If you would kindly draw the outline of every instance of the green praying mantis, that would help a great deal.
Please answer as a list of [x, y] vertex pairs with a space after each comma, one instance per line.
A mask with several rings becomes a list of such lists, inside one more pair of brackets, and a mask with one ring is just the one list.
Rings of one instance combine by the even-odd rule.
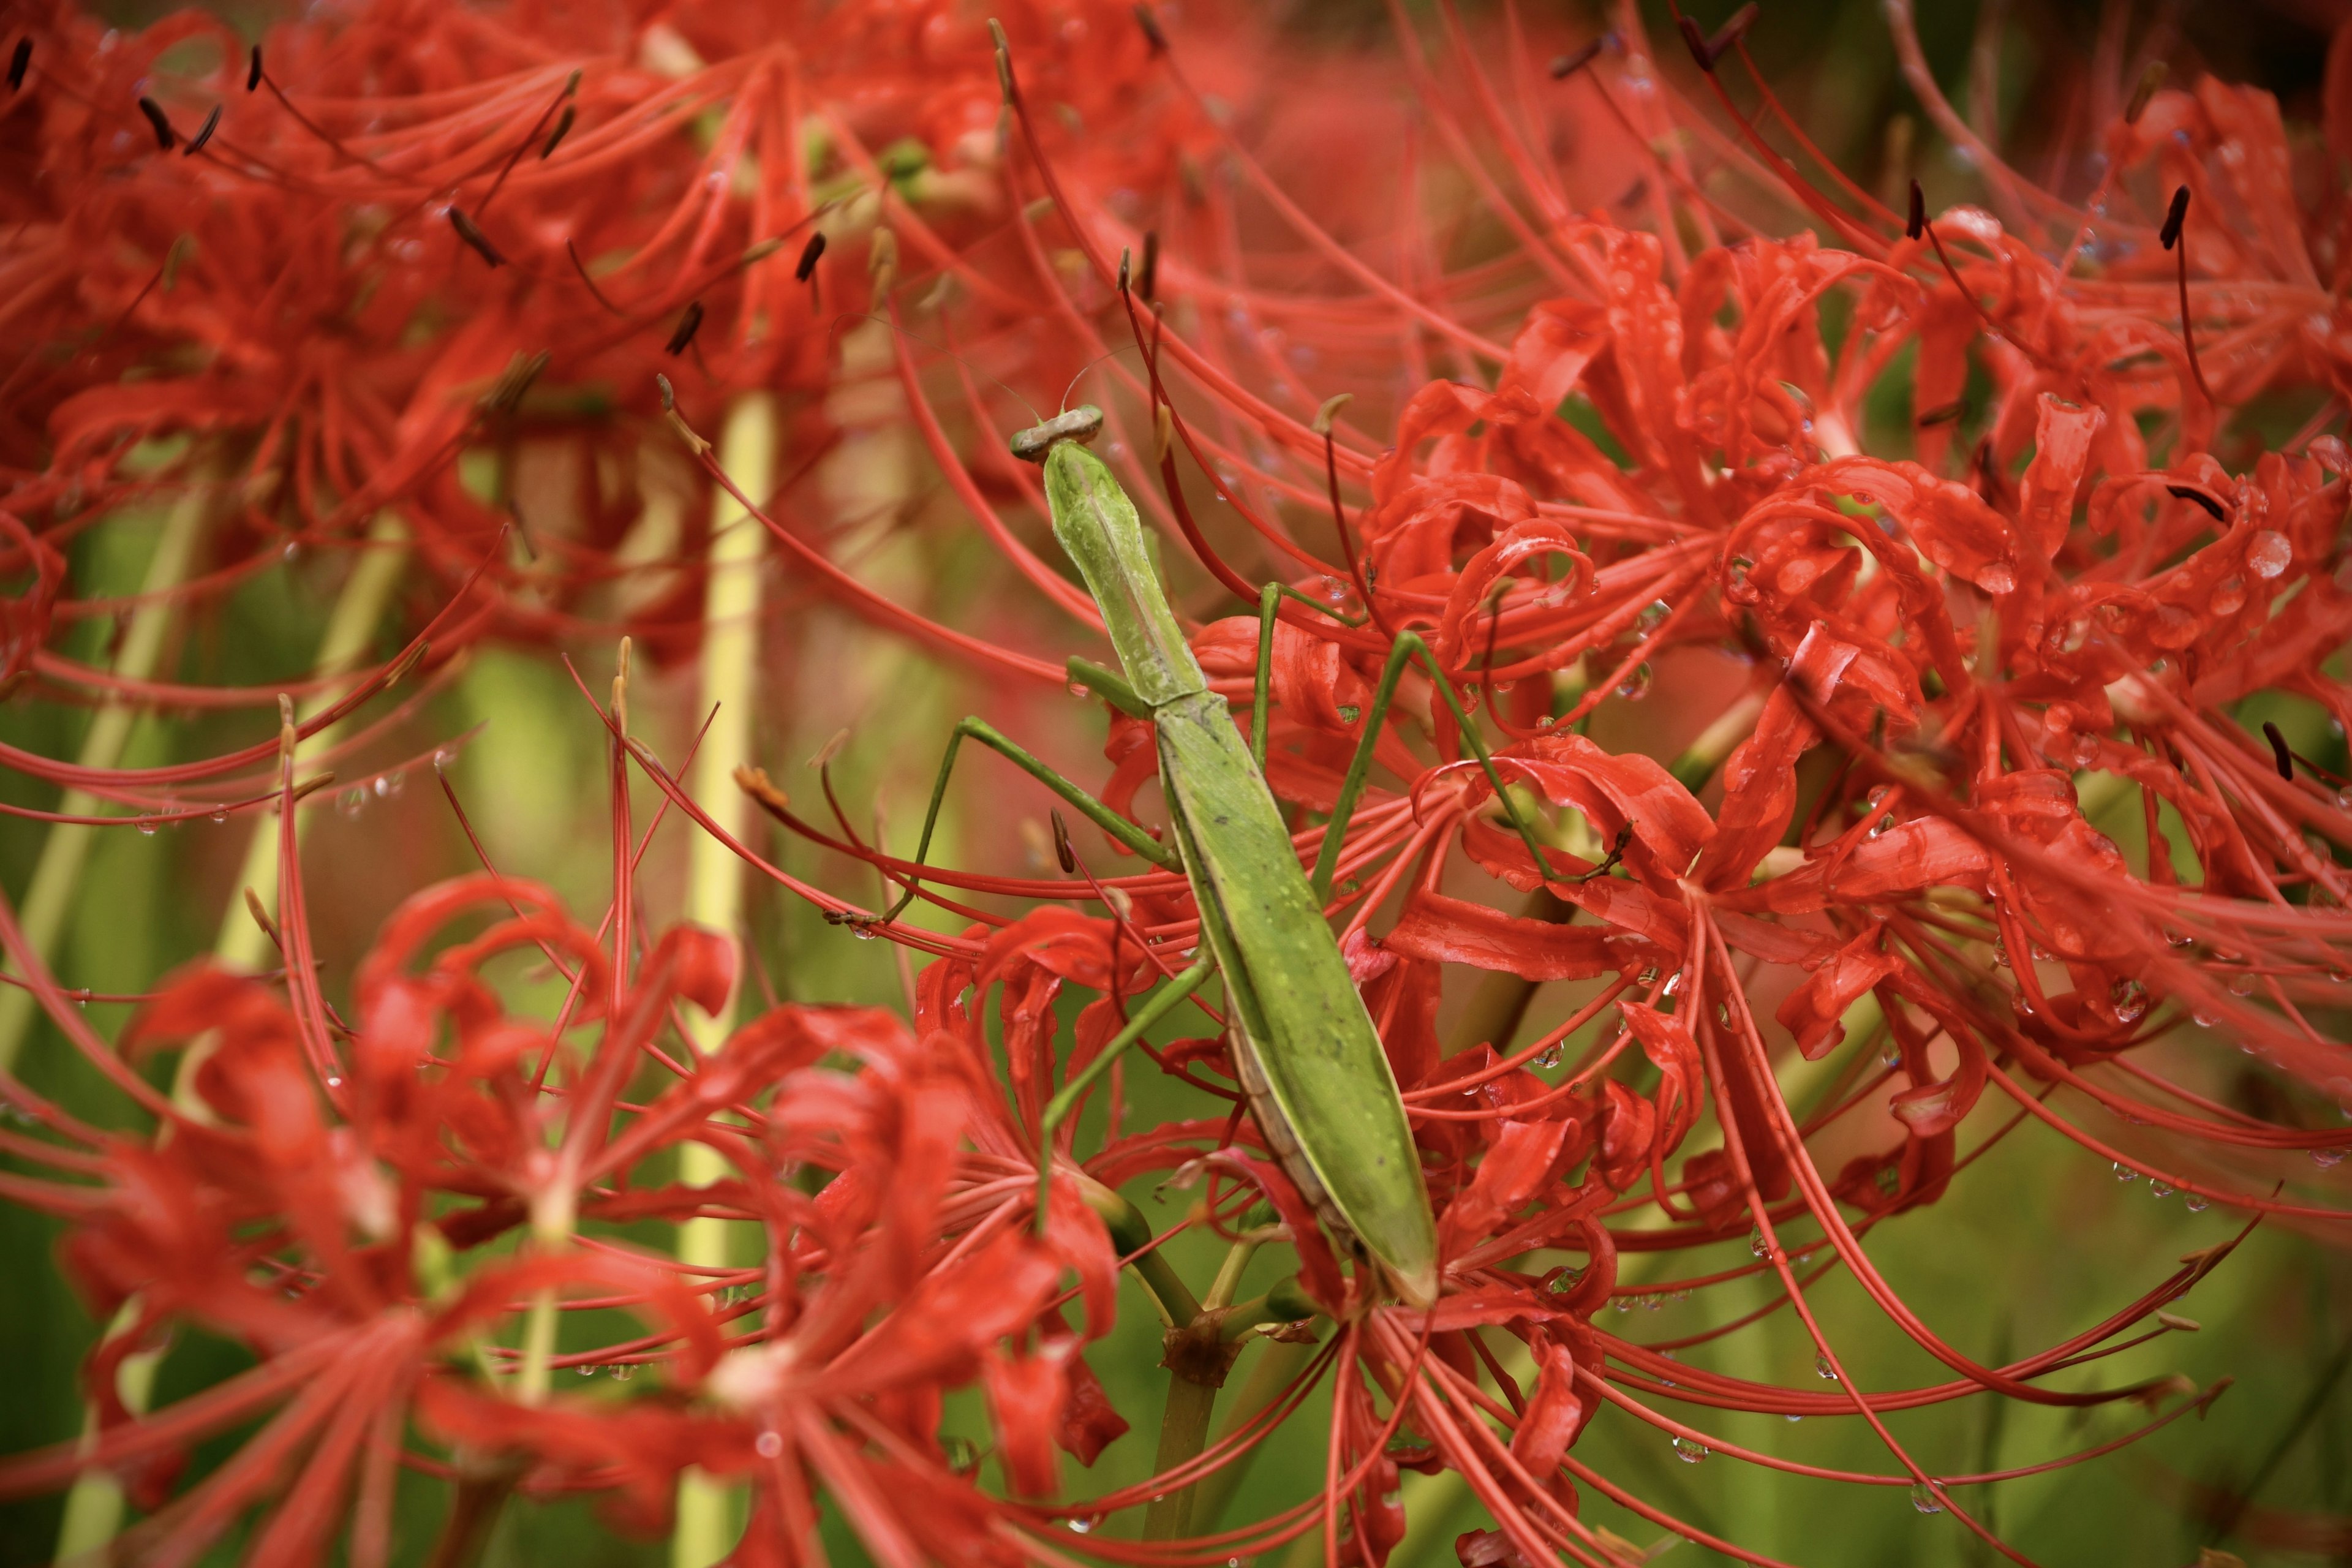
[[[1255, 1121], [1282, 1169], [1339, 1245], [1380, 1282], [1370, 1294], [1426, 1307], [1441, 1286], [1437, 1231], [1405, 1107], [1383, 1047], [1325, 915], [1346, 826], [1364, 784], [1378, 734], [1409, 660], [1423, 662], [1537, 866], [1548, 863], [1445, 675], [1419, 635], [1395, 637], [1311, 875], [1304, 869], [1264, 773], [1273, 637], [1280, 599], [1288, 595], [1329, 616], [1337, 613], [1277, 583], [1263, 591], [1252, 731], [1246, 743], [1194, 658], [1147, 554], [1135, 506], [1088, 445], [1104, 425], [1100, 409], [1082, 405], [1012, 437], [1013, 454], [1041, 465], [1055, 536], [1078, 569], [1100, 611], [1123, 674], [1071, 658], [1070, 679], [1155, 729], [1169, 838], [1154, 837], [975, 716], [957, 725], [939, 768], [914, 864], [923, 864], [961, 743], [968, 737], [1006, 757], [1147, 862], [1186, 877], [1198, 908], [1201, 935], [1190, 966], [1168, 978], [1096, 1057], [1053, 1097], [1041, 1121], [1038, 1215], [1043, 1226], [1055, 1132], [1110, 1064], [1215, 973], [1223, 979], [1231, 1057]], [[918, 875], [908, 875], [905, 891], [877, 923], [893, 921], [917, 895]]]

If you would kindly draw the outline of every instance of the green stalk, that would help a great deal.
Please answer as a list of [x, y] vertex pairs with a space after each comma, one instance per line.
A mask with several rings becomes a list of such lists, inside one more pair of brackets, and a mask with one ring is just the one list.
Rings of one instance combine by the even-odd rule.
[[[702, 710], [718, 708], [696, 755], [688, 792], [716, 823], [740, 836], [748, 804], [732, 778], [749, 762], [757, 681], [764, 529], [723, 490], [714, 502], [709, 556], [700, 669]], [[672, 1568], [708, 1568], [729, 1553], [737, 1532], [737, 1487], [724, 1485], [690, 1468], [681, 1476], [671, 1554]], [[780, 426], [774, 398], [762, 392], [739, 397], [729, 413], [719, 446], [718, 461], [744, 493], [763, 504], [773, 489]], [[732, 936], [741, 925], [741, 865], [728, 848], [709, 834], [698, 834], [691, 842], [685, 917], [698, 924]], [[717, 1268], [729, 1262], [729, 1222], [699, 1216], [680, 1226], [677, 1257], [689, 1267]], [[689, 1142], [681, 1147], [679, 1179], [688, 1186], [707, 1186], [726, 1174], [725, 1161], [705, 1145]], [[722, 1047], [732, 1025], [732, 998], [719, 1014], [704, 1016], [687, 1009], [694, 1044], [706, 1057]]]
[[[215, 468], [205, 462], [196, 468], [190, 484], [168, 514], [140, 588], [144, 602], [130, 613], [115, 665], [115, 674], [130, 679], [151, 679], [157, 674], [177, 609], [167, 595], [186, 578], [214, 500]], [[17, 913], [26, 942], [46, 961], [52, 956], [99, 827], [81, 824], [55, 824], [50, 828]], [[76, 761], [86, 769], [118, 766], [140, 712], [136, 706], [110, 701], [97, 710]], [[0, 1071], [13, 1071], [37, 1004], [28, 990], [10, 986], [0, 992]], [[104, 803], [79, 789], [66, 791], [57, 808], [62, 815], [99, 815]]]
[[[408, 563], [407, 534], [396, 514], [389, 510], [379, 513], [331, 610], [313, 665], [313, 677], [325, 679], [351, 673], [365, 662]], [[242, 890], [249, 889], [274, 920], [277, 911], [280, 869], [278, 826], [271, 814], [256, 814], [247, 851], [216, 939], [213, 955], [224, 965], [248, 970], [268, 968], [277, 957], [268, 939], [245, 908]], [[341, 727], [340, 723], [308, 737], [298, 752], [298, 761], [331, 747]], [[337, 691], [314, 692], [298, 706], [298, 717], [305, 722], [341, 697]], [[182, 1058], [182, 1082], [203, 1058], [193, 1049]]]
[[[370, 549], [361, 555], [337, 599], [314, 664], [314, 675], [324, 678], [347, 673], [362, 661], [406, 563], [405, 534], [395, 515], [380, 513], [369, 535]], [[274, 955], [267, 937], [244, 906], [244, 889], [250, 889], [273, 915], [278, 897], [279, 836], [273, 814], [256, 814], [247, 854], [215, 942], [214, 957], [226, 966], [256, 971]], [[57, 1550], [60, 1563], [101, 1553], [120, 1531], [126, 1507], [121, 1485], [110, 1473], [92, 1468], [78, 1478], [67, 1499]], [[183, 510], [200, 521], [205, 508], [194, 491], [175, 509], [149, 572], [145, 592], [156, 593], [184, 576], [196, 530], [192, 522], [184, 538], [174, 538]], [[163, 639], [165, 604], [142, 607], [126, 633], [119, 671], [150, 677]], [[126, 1357], [118, 1372], [118, 1394], [134, 1416], [149, 1409], [162, 1352], [150, 1351]], [[194, 1110], [194, 1075], [213, 1043], [208, 1036], [184, 1049], [175, 1072], [173, 1099], [181, 1108]], [[37, 898], [60, 833], [89, 834], [96, 829], [59, 826], [47, 845], [33, 885]], [[109, 765], [89, 757], [100, 730], [113, 715], [125, 714], [122, 731], [128, 734], [127, 710], [110, 707], [101, 711], [82, 755], [85, 765]], [[110, 1337], [131, 1330], [141, 1310], [135, 1299], [124, 1304], [106, 1331]], [[306, 700], [299, 710], [306, 719], [330, 704], [335, 694], [322, 691]], [[332, 729], [310, 737], [302, 750], [313, 753], [333, 743]], [[84, 1444], [96, 1440], [96, 1411], [85, 1409]], [[16, 1041], [0, 1033], [0, 1066]], [[86, 844], [73, 852], [73, 875], [77, 877]], [[0, 1006], [30, 994], [11, 989]], [[133, 655], [143, 659], [147, 668], [132, 670]], [[88, 806], [64, 805], [61, 810], [84, 813]], [[34, 929], [28, 898], [26, 929]], [[170, 555], [171, 576], [162, 577]]]
[[[187, 577], [213, 500], [214, 469], [208, 463], [198, 468], [192, 483], [168, 514], [140, 589], [146, 602], [130, 615], [116, 663], [115, 673], [131, 679], [150, 679], [157, 673], [177, 608], [165, 595]], [[76, 895], [98, 827], [80, 824], [55, 824], [49, 830], [18, 913], [27, 942], [45, 961], [50, 957]], [[68, 1495], [56, 1551], [61, 1563], [104, 1548], [118, 1531], [126, 1503], [121, 1485], [111, 1474], [92, 1469], [80, 1477]], [[110, 702], [97, 711], [77, 759], [85, 768], [118, 765], [138, 716], [135, 707]], [[30, 992], [12, 986], [0, 994], [0, 1071], [13, 1071], [36, 1005]], [[138, 1396], [141, 1409], [152, 1377], [152, 1356], [142, 1355], [121, 1368], [121, 1385], [126, 1400]], [[57, 808], [66, 815], [97, 815], [102, 803], [77, 788], [65, 793]], [[123, 1305], [106, 1332], [125, 1332], [136, 1320], [136, 1302]], [[86, 1449], [97, 1440], [95, 1410], [86, 1408], [81, 1440]]]

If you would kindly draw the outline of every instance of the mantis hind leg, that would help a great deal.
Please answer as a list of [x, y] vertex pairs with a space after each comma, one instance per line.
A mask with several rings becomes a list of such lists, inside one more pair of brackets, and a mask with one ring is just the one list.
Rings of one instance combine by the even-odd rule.
[[968, 717], [958, 723], [945, 750], [929, 799], [915, 858], [915, 868], [906, 874], [906, 890], [874, 923], [887, 924], [895, 921], [914, 900], [952, 770], [962, 741], [969, 738], [999, 753], [1040, 782], [1133, 852], [1163, 869], [1178, 868], [1174, 853], [1096, 797], [978, 717]]
[[1318, 902], [1328, 903], [1345, 832], [1366, 779], [1379, 736], [1407, 663], [1417, 656], [1456, 722], [1462, 739], [1482, 768], [1535, 866], [1543, 870], [1550, 867], [1529, 826], [1506, 788], [1488, 749], [1427, 645], [1418, 634], [1408, 632], [1397, 637], [1391, 649], [1372, 701], [1364, 715], [1361, 739], [1346, 772], [1310, 881]]

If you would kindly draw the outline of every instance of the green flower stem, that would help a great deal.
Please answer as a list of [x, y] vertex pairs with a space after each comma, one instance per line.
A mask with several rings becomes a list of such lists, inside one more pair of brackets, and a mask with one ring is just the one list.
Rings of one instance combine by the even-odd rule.
[[[407, 561], [405, 531], [393, 512], [378, 516], [368, 542], [336, 601], [314, 665], [314, 674], [322, 678], [348, 673], [362, 662]], [[277, 905], [279, 837], [274, 814], [257, 813], [240, 877], [234, 885], [214, 948], [215, 959], [231, 967], [256, 971], [275, 957], [268, 940], [245, 907], [243, 890], [249, 888], [273, 915]], [[68, 1496], [57, 1552], [60, 1563], [102, 1550], [120, 1531], [126, 1506], [121, 1484], [110, 1473], [93, 1469], [79, 1478]], [[175, 537], [183, 510], [200, 521], [205, 510], [201, 483], [173, 514], [148, 574], [146, 593], [159, 592], [185, 574], [198, 528], [191, 522], [184, 538]], [[126, 634], [119, 671], [150, 677], [163, 640], [163, 604], [143, 606]], [[161, 1354], [151, 1351], [124, 1358], [116, 1386], [126, 1407], [136, 1415], [149, 1408]], [[196, 1069], [209, 1050], [209, 1039], [194, 1043], [183, 1052], [174, 1077], [173, 1103], [200, 1115], [193, 1087]], [[142, 1309], [135, 1299], [124, 1304], [106, 1331], [109, 1337], [130, 1331]], [[37, 893], [59, 833], [93, 833], [92, 828], [59, 826], [46, 849], [35, 882]], [[306, 700], [300, 710], [306, 719], [329, 704], [336, 694], [321, 691]], [[332, 729], [309, 737], [302, 749], [314, 753], [332, 743]], [[101, 710], [92, 733], [119, 713], [127, 734], [129, 710], [111, 707]], [[95, 1411], [85, 1410], [85, 1442], [96, 1436]], [[0, 1035], [0, 1062], [14, 1044]], [[13, 989], [0, 1003], [30, 996]], [[131, 670], [133, 655], [145, 659], [147, 668]], [[63, 811], [87, 811], [87, 806], [66, 805]], [[83, 762], [93, 763], [86, 742]], [[169, 578], [162, 576], [171, 555]]]
[[[184, 492], [168, 513], [139, 591], [143, 601], [128, 617], [113, 670], [120, 677], [144, 681], [157, 674], [178, 609], [170, 594], [187, 577], [215, 496], [216, 471], [210, 463], [199, 463]], [[17, 913], [26, 942], [46, 962], [53, 953], [66, 917], [72, 907], [98, 826], [82, 824], [56, 824], [50, 827]], [[119, 764], [140, 712], [134, 704], [110, 701], [97, 710], [76, 761], [85, 768], [110, 768]], [[0, 1071], [12, 1072], [37, 1005], [30, 992], [18, 986], [0, 990]], [[67, 791], [56, 809], [65, 815], [99, 815], [105, 804], [79, 789]]]
[[[351, 674], [365, 664], [409, 560], [407, 532], [396, 514], [389, 510], [379, 513], [331, 610], [314, 660], [313, 677], [323, 679]], [[247, 851], [215, 944], [214, 956], [226, 966], [257, 971], [275, 963], [277, 955], [267, 936], [244, 907], [243, 890], [250, 889], [265, 911], [275, 917], [278, 901], [279, 837], [274, 814], [256, 813]], [[306, 738], [298, 752], [298, 762], [331, 747], [341, 726], [338, 724]], [[314, 692], [298, 706], [298, 718], [306, 721], [340, 697], [339, 691]], [[183, 1053], [177, 1095], [202, 1058], [200, 1051]]]
[[[732, 780], [737, 769], [748, 763], [759, 666], [760, 618], [765, 531], [733, 498], [721, 491], [713, 501], [700, 664], [702, 713], [717, 710], [697, 753], [688, 792], [714, 821], [740, 836], [746, 813], [746, 799]], [[729, 1553], [736, 1535], [739, 1490], [690, 1468], [681, 1476], [671, 1554], [672, 1568], [708, 1568]], [[718, 461], [744, 494], [764, 503], [773, 488], [780, 434], [776, 403], [767, 393], [739, 397], [729, 412], [719, 446]], [[698, 834], [691, 842], [685, 914], [688, 921], [731, 936], [740, 929], [742, 902], [741, 866], [730, 850], [711, 835]], [[680, 1226], [677, 1254], [681, 1263], [705, 1268], [724, 1267], [729, 1261], [729, 1222], [699, 1216]], [[687, 1142], [680, 1152], [680, 1180], [688, 1186], [707, 1186], [727, 1173], [723, 1158], [700, 1142]], [[687, 1009], [695, 1046], [707, 1056], [722, 1047], [732, 1023], [732, 1000], [717, 1016]]]
[[[177, 610], [168, 594], [187, 577], [215, 499], [215, 469], [207, 462], [197, 467], [192, 481], [167, 516], [141, 586], [143, 603], [130, 615], [115, 665], [116, 674], [142, 680], [158, 672]], [[51, 955], [77, 892], [98, 827], [58, 823], [47, 834], [18, 914], [27, 942], [46, 959]], [[121, 1484], [110, 1473], [93, 1469], [78, 1478], [66, 1500], [57, 1549], [61, 1563], [102, 1550], [119, 1531], [126, 1505]], [[110, 702], [97, 710], [77, 760], [84, 767], [111, 767], [120, 762], [139, 713], [134, 706]], [[27, 990], [13, 987], [0, 992], [0, 1071], [13, 1071], [34, 1012], [35, 1001]], [[143, 1354], [131, 1358], [120, 1370], [120, 1392], [135, 1411], [143, 1409], [151, 1388], [155, 1357]], [[68, 815], [97, 815], [103, 803], [78, 789], [66, 791], [57, 809]], [[123, 1304], [105, 1331], [110, 1335], [128, 1331], [138, 1319], [137, 1302]], [[85, 1406], [81, 1441], [86, 1448], [97, 1440], [95, 1408]]]

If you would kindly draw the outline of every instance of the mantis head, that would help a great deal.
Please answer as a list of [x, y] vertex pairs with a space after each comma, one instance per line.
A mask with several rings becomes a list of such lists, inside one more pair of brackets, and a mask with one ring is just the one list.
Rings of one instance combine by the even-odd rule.
[[1082, 405], [1012, 436], [1010, 445], [1013, 454], [1023, 460], [1042, 464], [1055, 446], [1066, 439], [1087, 445], [1100, 433], [1104, 421], [1103, 410], [1094, 405]]

